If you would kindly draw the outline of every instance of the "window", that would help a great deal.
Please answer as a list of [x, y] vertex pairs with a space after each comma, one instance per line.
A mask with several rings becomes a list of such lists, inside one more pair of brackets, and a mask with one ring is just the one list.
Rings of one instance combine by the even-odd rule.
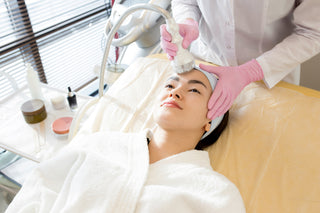
[[0, 101], [11, 95], [15, 89], [20, 88], [26, 85], [25, 74], [25, 65], [29, 62], [38, 73], [41, 81], [59, 89], [66, 90], [69, 85], [73, 90], [77, 90], [97, 78], [93, 71], [96, 65], [100, 65], [103, 54], [103, 32], [105, 23], [111, 12], [111, 5], [109, 1], [105, 0], [24, 0], [0, 0], [0, 97]]

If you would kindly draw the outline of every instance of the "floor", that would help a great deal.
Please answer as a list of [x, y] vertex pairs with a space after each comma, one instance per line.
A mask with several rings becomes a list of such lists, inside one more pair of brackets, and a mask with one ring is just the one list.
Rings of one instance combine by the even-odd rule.
[[16, 194], [19, 190], [21, 185], [30, 172], [39, 164], [32, 161], [18, 156], [12, 153], [6, 156], [11, 158], [9, 160], [5, 159], [0, 155], [0, 166], [1, 164], [0, 171], [0, 213], [4, 213], [8, 206], [13, 199]]
[[8, 206], [8, 205], [10, 202], [12, 198], [10, 197], [8, 193], [0, 189], [0, 213], [4, 213]]

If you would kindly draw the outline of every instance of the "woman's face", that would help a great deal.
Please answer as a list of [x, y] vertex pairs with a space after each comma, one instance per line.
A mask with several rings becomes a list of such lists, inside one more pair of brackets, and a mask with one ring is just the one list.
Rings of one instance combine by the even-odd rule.
[[204, 126], [210, 121], [207, 117], [208, 110], [207, 105], [212, 92], [211, 86], [206, 76], [201, 72], [197, 70], [194, 70], [189, 72], [180, 74], [175, 74], [168, 79], [163, 87], [159, 97], [159, 101], [154, 113], [154, 118], [157, 124], [163, 128], [169, 130], [184, 130], [189, 131], [191, 130], [204, 131]]

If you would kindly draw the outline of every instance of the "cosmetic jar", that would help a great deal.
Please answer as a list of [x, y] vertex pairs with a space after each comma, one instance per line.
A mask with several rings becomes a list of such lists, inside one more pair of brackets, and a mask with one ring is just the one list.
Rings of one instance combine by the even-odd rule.
[[66, 107], [65, 98], [63, 95], [60, 95], [57, 94], [49, 100], [51, 100], [51, 105], [52, 103], [53, 108], [57, 110], [62, 109]]
[[52, 129], [56, 136], [60, 138], [67, 138], [68, 136], [69, 131], [73, 118], [71, 117], [61, 117], [57, 119], [52, 123]]
[[44, 120], [47, 116], [47, 114], [44, 103], [42, 100], [38, 99], [32, 99], [26, 102], [21, 106], [21, 110], [23, 115], [26, 122], [30, 124], [38, 123]]

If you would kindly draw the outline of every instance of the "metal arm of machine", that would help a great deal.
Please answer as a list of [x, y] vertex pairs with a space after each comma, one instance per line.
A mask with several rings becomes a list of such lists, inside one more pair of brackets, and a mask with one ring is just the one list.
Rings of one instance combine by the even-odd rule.
[[132, 13], [139, 10], [150, 10], [158, 13], [162, 15], [165, 19], [167, 24], [172, 26], [172, 25], [176, 24], [174, 20], [171, 16], [169, 12], [162, 8], [156, 5], [152, 4], [138, 4], [133, 6], [132, 6], [127, 9], [115, 24], [110, 31], [108, 35], [106, 44], [104, 52], [103, 59], [101, 64], [101, 68], [99, 78], [99, 97], [100, 99], [103, 95], [104, 81], [104, 76], [106, 68], [106, 65], [112, 41], [117, 31], [125, 19]]

